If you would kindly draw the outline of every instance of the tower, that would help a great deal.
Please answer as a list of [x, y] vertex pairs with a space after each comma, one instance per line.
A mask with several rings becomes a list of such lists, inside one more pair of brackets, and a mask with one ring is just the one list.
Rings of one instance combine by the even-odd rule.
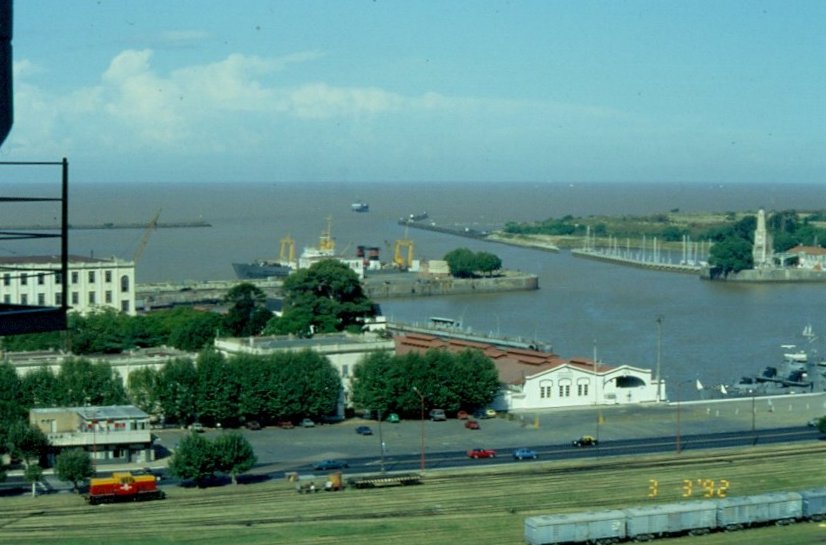
[[765, 210], [759, 209], [757, 219], [757, 224], [754, 235], [753, 256], [753, 269], [766, 268], [772, 266], [773, 244], [771, 236], [766, 229]]

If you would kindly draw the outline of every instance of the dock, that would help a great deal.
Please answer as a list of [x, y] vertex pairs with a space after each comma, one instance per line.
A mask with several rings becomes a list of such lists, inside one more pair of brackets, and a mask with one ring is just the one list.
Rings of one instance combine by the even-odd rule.
[[667, 272], [681, 273], [698, 275], [705, 269], [702, 265], [675, 263], [663, 260], [641, 258], [627, 257], [600, 250], [590, 249], [572, 249], [571, 253], [573, 256], [627, 266]]

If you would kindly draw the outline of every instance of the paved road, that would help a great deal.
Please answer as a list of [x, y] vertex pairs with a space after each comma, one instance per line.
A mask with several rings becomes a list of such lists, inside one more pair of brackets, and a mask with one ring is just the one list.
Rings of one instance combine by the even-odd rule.
[[[597, 436], [601, 442], [650, 437], [669, 437], [676, 441], [676, 435], [759, 430], [805, 425], [811, 418], [826, 415], [826, 394], [779, 397], [639, 406], [618, 406], [569, 410], [551, 410], [527, 414], [509, 415], [480, 421], [481, 430], [465, 430], [462, 421], [452, 419], [442, 422], [403, 421], [397, 424], [382, 423], [380, 439], [378, 422], [355, 419], [332, 425], [286, 430], [274, 428], [244, 432], [252, 443], [259, 460], [258, 472], [271, 472], [314, 463], [322, 459], [381, 458], [381, 442], [385, 444], [385, 457], [404, 456], [420, 456], [423, 431], [425, 456], [431, 457], [440, 452], [463, 452], [471, 448], [494, 448], [509, 454], [512, 448], [523, 446], [566, 444], [584, 434]], [[177, 430], [165, 430], [158, 433], [162, 444], [173, 449], [183, 432]], [[363, 436], [356, 434], [355, 428], [360, 425], [370, 425], [375, 435]], [[210, 429], [207, 436], [222, 432]]]

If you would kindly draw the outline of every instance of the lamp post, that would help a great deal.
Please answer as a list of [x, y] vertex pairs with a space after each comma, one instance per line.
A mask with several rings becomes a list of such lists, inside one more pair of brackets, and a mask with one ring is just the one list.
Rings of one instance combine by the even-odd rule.
[[381, 473], [385, 473], [385, 461], [384, 457], [385, 451], [385, 445], [383, 441], [382, 428], [383, 411], [380, 408], [378, 411], [378, 424], [380, 447], [380, 469]]
[[661, 373], [661, 363], [662, 341], [662, 323], [664, 318], [662, 315], [658, 315], [656, 319], [657, 325], [657, 348], [656, 371], [657, 390], [656, 401], [659, 403], [662, 399], [661, 386], [662, 388]]
[[420, 445], [420, 468], [421, 472], [425, 472], [425, 421], [424, 417], [425, 399], [424, 395], [422, 394], [416, 386], [413, 386], [413, 391], [419, 396], [421, 404], [421, 422]]

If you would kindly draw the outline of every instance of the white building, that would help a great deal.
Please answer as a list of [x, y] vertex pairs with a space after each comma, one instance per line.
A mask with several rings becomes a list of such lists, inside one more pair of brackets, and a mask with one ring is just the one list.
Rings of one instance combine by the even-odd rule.
[[[658, 384], [650, 370], [627, 365], [611, 366], [585, 359], [565, 359], [551, 353], [534, 350], [517, 348], [417, 333], [394, 337], [397, 355], [413, 351], [423, 352], [432, 349], [446, 349], [454, 352], [469, 349], [476, 349], [481, 351], [494, 362], [502, 385], [499, 395], [492, 406], [498, 410], [517, 411], [602, 405], [647, 403], [658, 401]], [[663, 380], [659, 386], [662, 400], [665, 395], [665, 385]]]
[[61, 261], [59, 256], [0, 257], [0, 301], [5, 304], [48, 306], [61, 307], [64, 290], [68, 290], [67, 303], [69, 310], [85, 314], [97, 309], [110, 308], [135, 316], [135, 273], [134, 262], [116, 259], [100, 259], [69, 255], [69, 285], [65, 287], [60, 273]]

